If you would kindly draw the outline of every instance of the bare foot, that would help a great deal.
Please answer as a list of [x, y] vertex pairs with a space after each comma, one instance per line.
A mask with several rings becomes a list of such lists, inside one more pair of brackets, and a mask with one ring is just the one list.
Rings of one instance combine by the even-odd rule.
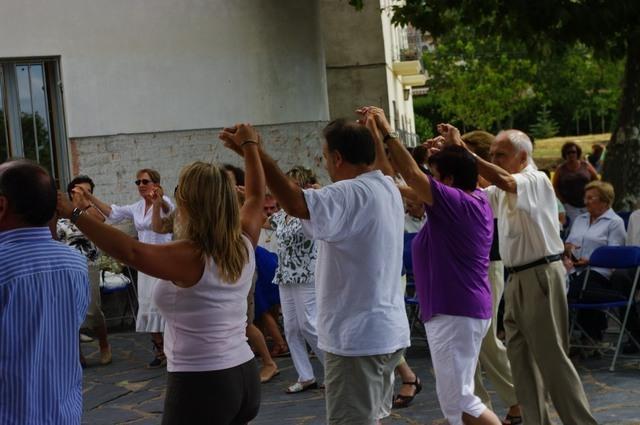
[[272, 378], [276, 376], [280, 373], [276, 364], [272, 363], [273, 364], [264, 364], [260, 370], [260, 377], [261, 383], [265, 383], [269, 382]]

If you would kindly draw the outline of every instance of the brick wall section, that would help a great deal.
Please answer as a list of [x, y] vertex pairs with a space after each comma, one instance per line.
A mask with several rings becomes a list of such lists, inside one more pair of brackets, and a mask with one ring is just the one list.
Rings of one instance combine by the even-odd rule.
[[[106, 202], [124, 205], [138, 200], [137, 192], [133, 183], [136, 170], [143, 168], [152, 168], [158, 170], [162, 177], [162, 184], [168, 194], [172, 193], [177, 181], [180, 170], [184, 165], [197, 160], [231, 163], [235, 165], [242, 165], [241, 158], [225, 148], [217, 137], [219, 129], [200, 130], [142, 134], [127, 134], [101, 137], [75, 138], [70, 141], [74, 174], [87, 174], [96, 182], [95, 194]], [[295, 165], [303, 165], [316, 171], [323, 182], [327, 182], [328, 178], [322, 164], [322, 130], [327, 122], [307, 122], [258, 127], [266, 150], [278, 163], [284, 171]]]

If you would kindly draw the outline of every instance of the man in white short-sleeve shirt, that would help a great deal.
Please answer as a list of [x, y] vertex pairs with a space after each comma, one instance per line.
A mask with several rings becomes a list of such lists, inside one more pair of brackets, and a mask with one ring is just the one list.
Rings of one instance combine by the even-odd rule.
[[[566, 274], [560, 256], [564, 248], [559, 236], [558, 213], [553, 187], [545, 174], [536, 170], [531, 157], [532, 145], [527, 135], [517, 129], [499, 132], [491, 148], [492, 164], [476, 156], [480, 175], [493, 184], [486, 190], [498, 221], [500, 253], [509, 275], [504, 294], [505, 304], [504, 324], [507, 338], [507, 352], [511, 363], [516, 393], [522, 408], [524, 423], [552, 425], [544, 396], [548, 392], [563, 423], [595, 425], [580, 379], [568, 356], [568, 311], [565, 286]], [[452, 143], [465, 146], [456, 128], [445, 124], [445, 137]]]
[[374, 168], [375, 146], [370, 132], [364, 125], [337, 119], [325, 127], [323, 149], [327, 170], [334, 183], [321, 189], [302, 190], [281, 172], [274, 161], [261, 149], [261, 156], [269, 188], [287, 214], [303, 219], [303, 232], [320, 243], [316, 269], [316, 283], [318, 314], [318, 345], [326, 354], [325, 374], [327, 417], [328, 424], [370, 425], [389, 415], [393, 388], [393, 371], [406, 347], [410, 345], [409, 328], [400, 281], [402, 264], [404, 212], [401, 196], [393, 181]]

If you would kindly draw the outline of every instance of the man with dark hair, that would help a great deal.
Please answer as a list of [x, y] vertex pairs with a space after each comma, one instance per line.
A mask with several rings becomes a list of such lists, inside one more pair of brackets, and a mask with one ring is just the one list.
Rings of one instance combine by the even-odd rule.
[[[327, 416], [328, 424], [372, 424], [389, 415], [392, 403], [393, 371], [406, 347], [410, 345], [408, 324], [400, 281], [402, 264], [404, 215], [402, 199], [392, 180], [374, 168], [376, 148], [370, 131], [363, 125], [336, 119], [324, 129], [323, 153], [327, 169], [333, 183], [320, 189], [303, 189], [280, 170], [273, 159], [260, 148], [260, 155], [269, 188], [287, 214], [302, 219], [303, 232], [310, 238], [318, 241], [319, 253], [316, 265], [317, 317], [318, 347], [326, 353], [325, 375]], [[259, 142], [247, 139], [243, 144]]]
[[53, 180], [43, 168], [27, 160], [15, 160], [0, 164], [0, 383], [0, 424], [32, 424], [39, 423], [76, 424], [80, 422], [82, 410], [82, 373], [79, 361], [78, 332], [86, 312], [89, 294], [86, 260], [80, 253], [52, 239], [48, 225], [55, 213], [57, 195]]

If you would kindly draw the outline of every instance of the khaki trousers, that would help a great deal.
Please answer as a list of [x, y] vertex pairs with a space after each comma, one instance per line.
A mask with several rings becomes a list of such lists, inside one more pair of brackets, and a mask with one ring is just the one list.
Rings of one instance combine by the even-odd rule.
[[491, 284], [492, 298], [492, 318], [490, 327], [482, 342], [479, 359], [474, 378], [475, 388], [474, 392], [489, 409], [493, 410], [490, 396], [483, 384], [482, 371], [484, 371], [496, 390], [498, 395], [508, 408], [518, 404], [512, 377], [511, 367], [508, 359], [506, 347], [497, 337], [497, 317], [499, 304], [504, 290], [504, 266], [502, 261], [491, 261], [489, 268], [489, 279]]
[[565, 289], [565, 271], [561, 262], [557, 261], [510, 275], [505, 292], [505, 312], [504, 323], [507, 339], [507, 352], [511, 365], [517, 397], [523, 410], [523, 419], [525, 424], [551, 425], [549, 414], [545, 401], [545, 391], [549, 393], [552, 401], [564, 425], [597, 425], [590, 412], [588, 403], [578, 374], [567, 354], [568, 348], [568, 310]]

